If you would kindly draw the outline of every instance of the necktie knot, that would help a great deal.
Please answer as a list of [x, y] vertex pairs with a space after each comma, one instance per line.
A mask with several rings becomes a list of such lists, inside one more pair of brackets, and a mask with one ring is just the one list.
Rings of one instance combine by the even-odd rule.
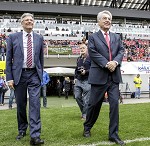
[[108, 33], [107, 32], [103, 33], [107, 36], [108, 36]]
[[29, 37], [31, 37], [31, 34], [29, 33], [26, 35]]

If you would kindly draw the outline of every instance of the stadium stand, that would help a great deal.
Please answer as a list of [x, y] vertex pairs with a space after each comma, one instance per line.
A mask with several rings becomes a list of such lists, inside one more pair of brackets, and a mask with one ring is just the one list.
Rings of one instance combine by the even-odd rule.
[[[140, 1], [136, 2], [136, 0], [130, 2], [129, 0], [123, 1], [119, 1], [111, 0], [113, 1], [99, 0], [90, 1], [92, 0], [85, 1], [79, 0], [64, 1], [48, 0], [1, 0], [0, 5], [0, 21], [1, 45], [5, 41], [6, 37], [11, 33], [17, 32], [22, 30], [19, 19], [22, 13], [27, 11], [34, 13], [35, 17], [35, 26], [34, 31], [44, 36], [45, 41], [50, 50], [66, 50], [62, 52], [58, 51], [52, 53], [54, 51], [44, 51], [47, 52], [44, 54], [48, 57], [52, 57], [53, 55], [57, 55], [57, 52], [61, 55], [68, 55], [70, 54], [76, 58], [79, 54], [79, 50], [78, 45], [81, 41], [84, 36], [88, 39], [88, 35], [97, 31], [99, 28], [97, 24], [96, 19], [97, 10], [100, 11], [101, 7], [108, 8], [112, 13], [114, 18], [112, 24], [111, 31], [117, 33], [121, 35], [124, 46], [126, 50], [124, 56], [123, 61], [142, 62], [140, 61], [148, 62], [150, 59], [150, 25], [149, 12], [150, 8], [148, 0], [144, 1]], [[74, 9], [74, 11], [71, 10]], [[68, 58], [68, 56], [65, 57]]]

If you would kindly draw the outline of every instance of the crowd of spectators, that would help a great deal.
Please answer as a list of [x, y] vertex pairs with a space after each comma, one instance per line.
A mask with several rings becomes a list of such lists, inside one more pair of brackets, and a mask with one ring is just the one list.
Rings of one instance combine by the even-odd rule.
[[4, 34], [0, 34], [0, 61], [5, 61], [6, 53], [6, 35]]
[[[133, 39], [134, 40], [130, 39], [123, 39], [123, 43], [125, 50], [123, 61], [127, 61], [129, 62], [134, 61], [139, 62], [143, 61], [147, 62], [150, 61], [150, 40], [143, 40], [137, 39], [139, 40]], [[68, 47], [68, 46], [72, 48], [72, 54], [78, 54], [80, 53], [78, 45], [81, 44], [81, 41], [73, 40], [75, 41], [67, 40], [47, 40], [47, 43], [49, 47], [55, 47], [53, 46], [62, 47]]]
[[[132, 39], [123, 39], [123, 43], [125, 50], [123, 61], [133, 62], [131, 61], [137, 62], [141, 62], [145, 61], [146, 62], [150, 61], [150, 40]], [[79, 44], [81, 44], [82, 40], [54, 40], [50, 39], [52, 40], [45, 40], [46, 45], [49, 47], [71, 47], [72, 51], [72, 55], [79, 55], [80, 53]], [[0, 61], [5, 61], [6, 51], [6, 40], [7, 36], [4, 34], [0, 34]], [[45, 55], [47, 51], [48, 52], [47, 50], [45, 53]], [[86, 40], [85, 37], [84, 39]]]
[[132, 61], [141, 62], [145, 61], [146, 62], [150, 61], [150, 40], [143, 40], [137, 39], [139, 40], [133, 39], [134, 40], [129, 39], [125, 39], [124, 38], [123, 43], [125, 50], [123, 61], [127, 61], [130, 62]]
[[81, 41], [79, 41], [73, 40], [75, 41], [69, 40], [49, 40], [48, 43], [49, 46], [69, 46], [67, 45], [72, 46], [81, 44]]

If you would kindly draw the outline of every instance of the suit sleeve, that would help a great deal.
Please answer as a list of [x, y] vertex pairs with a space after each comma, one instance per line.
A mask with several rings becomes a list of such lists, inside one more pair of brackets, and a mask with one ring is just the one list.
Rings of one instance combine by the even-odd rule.
[[117, 37], [115, 38], [117, 38], [116, 41], [117, 42], [119, 43], [118, 48], [118, 52], [114, 59], [113, 60], [118, 62], [118, 66], [120, 66], [123, 58], [124, 53], [124, 49], [122, 41], [119, 35], [116, 34]]
[[7, 45], [5, 46], [7, 47], [6, 52], [6, 81], [14, 80], [12, 72], [13, 57], [13, 50], [12, 41], [12, 37], [10, 34], [6, 41]]

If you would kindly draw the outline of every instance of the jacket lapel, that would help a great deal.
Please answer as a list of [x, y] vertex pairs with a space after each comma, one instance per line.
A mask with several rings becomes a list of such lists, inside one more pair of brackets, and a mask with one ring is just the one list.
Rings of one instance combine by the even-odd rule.
[[34, 53], [34, 57], [36, 53], [35, 51], [37, 50], [35, 49], [36, 47], [36, 35], [33, 31], [33, 46], [34, 52], [33, 50]]
[[108, 46], [104, 37], [101, 31], [100, 30], [96, 33], [98, 33], [98, 36], [103, 43], [108, 47]]
[[109, 36], [110, 34], [110, 46], [112, 53], [113, 51], [113, 49], [114, 45], [113, 47], [114, 42], [113, 44], [114, 40], [114, 38], [113, 33], [110, 32]]
[[109, 36], [110, 34], [110, 46], [112, 46], [113, 42], [113, 33], [110, 32]]
[[23, 33], [21, 31], [18, 35], [18, 40], [20, 47], [20, 48], [22, 52], [22, 54], [24, 54], [23, 45]]
[[36, 62], [36, 58], [35, 58], [38, 51], [38, 47], [39, 41], [37, 36], [36, 33], [33, 32], [33, 48], [34, 52], [33, 50], [34, 54], [34, 58]]

